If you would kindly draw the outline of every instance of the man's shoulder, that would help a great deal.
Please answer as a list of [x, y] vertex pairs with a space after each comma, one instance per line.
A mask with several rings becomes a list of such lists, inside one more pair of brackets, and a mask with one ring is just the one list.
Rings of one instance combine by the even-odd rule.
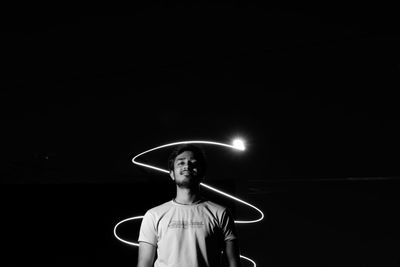
[[223, 205], [209, 200], [205, 200], [203, 203], [203, 205], [211, 210], [215, 211], [216, 212], [225, 212], [227, 209], [227, 207]]
[[156, 214], [163, 213], [171, 208], [172, 204], [172, 200], [168, 201], [159, 205], [149, 209], [147, 212], [147, 213]]

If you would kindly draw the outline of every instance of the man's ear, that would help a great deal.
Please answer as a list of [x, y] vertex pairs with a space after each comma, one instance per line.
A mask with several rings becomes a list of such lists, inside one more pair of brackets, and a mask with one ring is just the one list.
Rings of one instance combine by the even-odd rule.
[[174, 173], [174, 171], [172, 170], [170, 170], [169, 174], [172, 180], [175, 180]]

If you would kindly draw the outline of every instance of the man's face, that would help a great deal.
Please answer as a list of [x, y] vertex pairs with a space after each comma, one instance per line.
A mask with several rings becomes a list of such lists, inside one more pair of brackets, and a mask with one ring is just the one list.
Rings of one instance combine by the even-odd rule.
[[194, 157], [193, 152], [189, 151], [184, 151], [175, 158], [174, 165], [174, 169], [170, 173], [171, 177], [179, 187], [189, 188], [193, 186], [197, 186], [200, 182], [202, 177], [200, 177], [201, 173], [200, 167], [197, 159]]

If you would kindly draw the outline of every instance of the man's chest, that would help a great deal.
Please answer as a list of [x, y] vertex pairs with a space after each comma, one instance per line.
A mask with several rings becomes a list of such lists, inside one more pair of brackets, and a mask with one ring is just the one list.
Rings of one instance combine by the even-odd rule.
[[207, 239], [219, 232], [219, 226], [218, 221], [215, 217], [199, 212], [176, 212], [162, 218], [159, 222], [157, 231], [159, 240], [166, 238], [170, 240], [173, 239], [192, 238], [203, 239]]

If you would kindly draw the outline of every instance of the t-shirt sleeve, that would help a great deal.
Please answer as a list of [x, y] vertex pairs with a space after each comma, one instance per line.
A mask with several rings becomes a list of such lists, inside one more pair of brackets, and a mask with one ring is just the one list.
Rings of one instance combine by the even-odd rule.
[[222, 214], [221, 221], [221, 227], [224, 240], [225, 241], [227, 241], [237, 239], [237, 237], [234, 220], [232, 215], [229, 210], [225, 209]]
[[140, 229], [138, 242], [144, 242], [157, 246], [157, 234], [156, 223], [154, 217], [155, 216], [148, 211], [147, 211], [143, 217]]

